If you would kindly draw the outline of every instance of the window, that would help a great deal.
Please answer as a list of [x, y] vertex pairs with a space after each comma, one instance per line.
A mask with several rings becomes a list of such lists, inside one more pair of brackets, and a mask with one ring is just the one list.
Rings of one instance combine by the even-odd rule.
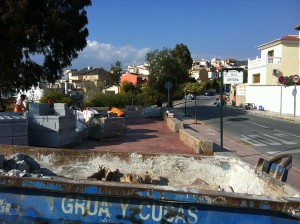
[[253, 83], [260, 83], [260, 74], [253, 74]]
[[268, 57], [274, 57], [274, 50], [270, 50], [269, 52], [268, 50]]

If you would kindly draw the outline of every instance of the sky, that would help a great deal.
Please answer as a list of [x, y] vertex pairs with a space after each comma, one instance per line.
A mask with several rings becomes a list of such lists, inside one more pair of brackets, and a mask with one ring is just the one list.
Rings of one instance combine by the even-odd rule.
[[172, 0], [92, 0], [92, 5], [86, 8], [88, 19], [88, 26], [89, 34], [86, 47], [72, 63], [72, 68], [79, 70], [89, 66], [102, 67], [107, 70], [119, 60], [122, 64], [122, 69], [128, 66], [144, 64], [146, 53], [156, 50], [162, 50], [163, 48], [174, 49], [177, 44], [186, 44], [194, 60], [203, 59], [211, 60], [213, 58], [226, 59], [230, 58], [242, 60], [252, 59], [260, 55], [260, 51], [255, 48], [260, 45], [287, 35], [295, 35], [299, 33], [293, 28], [300, 25], [300, 0]]

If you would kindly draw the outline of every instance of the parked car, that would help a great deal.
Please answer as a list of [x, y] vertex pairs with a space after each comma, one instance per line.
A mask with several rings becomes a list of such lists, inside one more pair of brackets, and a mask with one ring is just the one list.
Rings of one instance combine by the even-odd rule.
[[185, 96], [184, 99], [185, 100], [193, 100], [194, 99], [194, 95], [193, 94], [189, 94]]
[[216, 94], [212, 91], [208, 91], [204, 93], [204, 96], [214, 96]]

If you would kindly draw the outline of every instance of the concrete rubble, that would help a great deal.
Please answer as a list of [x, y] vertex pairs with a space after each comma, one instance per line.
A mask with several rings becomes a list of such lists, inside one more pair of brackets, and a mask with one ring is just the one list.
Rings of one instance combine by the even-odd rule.
[[112, 181], [128, 183], [137, 184], [139, 183], [152, 184], [152, 171], [146, 171], [145, 175], [141, 175], [132, 173], [127, 174], [121, 173], [119, 169], [114, 170], [116, 171], [111, 171], [110, 169], [103, 166], [99, 166], [99, 168], [98, 172], [95, 173], [88, 177], [88, 179], [94, 179], [104, 181]]
[[44, 178], [53, 176], [57, 175], [50, 170], [46, 168], [42, 168], [38, 162], [37, 162], [31, 157], [27, 155], [18, 153], [10, 156], [1, 155], [0, 153], [0, 175], [4, 176], [23, 177], [27, 177]]

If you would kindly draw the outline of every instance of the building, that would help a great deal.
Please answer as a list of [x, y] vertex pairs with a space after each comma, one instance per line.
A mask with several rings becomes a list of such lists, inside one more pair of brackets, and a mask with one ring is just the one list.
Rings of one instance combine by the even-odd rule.
[[125, 74], [128, 73], [136, 74], [145, 75], [149, 75], [148, 64], [146, 63], [142, 64], [144, 65], [135, 66], [135, 65], [131, 66], [127, 66], [129, 67], [125, 70]]
[[77, 86], [78, 84], [82, 85], [83, 90], [86, 91], [84, 84], [87, 83], [91, 84], [95, 87], [100, 90], [106, 89], [114, 84], [114, 81], [110, 73], [101, 67], [94, 68], [92, 67], [87, 67], [73, 74], [72, 75], [72, 83], [68, 83], [74, 85], [74, 82]]
[[120, 82], [122, 86], [122, 83], [126, 81], [129, 82], [133, 83], [135, 86], [140, 85], [141, 85], [146, 82], [147, 82], [148, 78], [148, 77], [138, 74], [130, 73], [126, 73], [121, 76], [120, 81]]
[[[296, 74], [300, 75], [300, 40], [299, 42], [299, 46], [298, 44], [299, 51], [299, 55], [298, 68], [298, 73]], [[300, 25], [296, 26], [295, 29], [299, 32], [298, 36], [300, 39]]]
[[288, 35], [261, 45], [256, 48], [261, 51], [261, 56], [253, 60], [248, 60], [248, 84], [253, 85], [276, 85], [278, 82], [278, 77], [282, 75], [285, 76], [290, 76], [299, 72], [299, 35]]

